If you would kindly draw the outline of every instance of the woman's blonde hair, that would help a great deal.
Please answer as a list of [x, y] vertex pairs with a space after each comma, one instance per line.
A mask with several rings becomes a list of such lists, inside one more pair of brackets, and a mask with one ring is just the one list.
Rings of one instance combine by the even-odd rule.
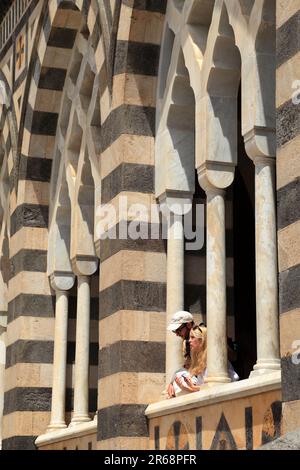
[[190, 331], [190, 337], [193, 336], [199, 340], [201, 340], [201, 348], [198, 352], [191, 349], [191, 362], [190, 371], [191, 375], [198, 375], [204, 372], [206, 368], [207, 364], [207, 329], [205, 326], [201, 326], [195, 325]]

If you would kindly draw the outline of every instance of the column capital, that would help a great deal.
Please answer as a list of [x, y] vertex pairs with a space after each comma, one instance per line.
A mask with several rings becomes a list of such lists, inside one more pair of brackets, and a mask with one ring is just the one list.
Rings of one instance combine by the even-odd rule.
[[161, 195], [158, 199], [161, 206], [165, 205], [170, 212], [175, 215], [181, 216], [186, 214], [191, 211], [193, 198], [193, 193], [188, 192], [184, 191], [167, 191]]
[[51, 286], [55, 291], [66, 291], [70, 290], [73, 286], [75, 281], [75, 277], [73, 273], [71, 272], [55, 271], [49, 275]]
[[263, 127], [254, 127], [244, 135], [245, 150], [249, 158], [251, 158], [253, 161], [259, 157], [271, 158], [275, 158], [276, 154], [276, 133], [275, 129], [271, 128]]
[[72, 258], [71, 263], [73, 271], [77, 276], [90, 276], [96, 272], [98, 267], [98, 258], [94, 256], [88, 255], [77, 255]]
[[198, 180], [201, 187], [208, 195], [225, 195], [225, 191], [232, 183], [234, 179], [235, 165], [223, 164], [216, 163], [212, 162], [206, 162], [197, 168]]

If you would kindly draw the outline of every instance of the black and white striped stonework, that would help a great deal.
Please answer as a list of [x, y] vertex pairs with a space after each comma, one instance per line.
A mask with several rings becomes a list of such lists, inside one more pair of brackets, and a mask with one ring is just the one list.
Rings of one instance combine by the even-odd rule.
[[[300, 200], [300, 167], [298, 162], [299, 158], [300, 132], [300, 105], [293, 102], [292, 94], [296, 91], [293, 87], [293, 81], [299, 78], [300, 34], [300, 12], [291, 1], [287, 9], [278, 4], [277, 19], [278, 23], [277, 36], [277, 185], [278, 223], [279, 267], [279, 288], [282, 382], [282, 397], [284, 404], [284, 413], [287, 423], [290, 417], [292, 423], [300, 410], [300, 368], [292, 360], [295, 349], [294, 341], [300, 340], [300, 248], [299, 244], [300, 222], [299, 204]], [[288, 427], [283, 432], [290, 431]]]
[[[33, 449], [36, 437], [44, 432], [50, 420], [51, 392], [51, 371], [53, 359], [53, 336], [55, 305], [54, 293], [50, 288], [47, 273], [47, 243], [49, 192], [52, 164], [52, 152], [55, 139], [60, 101], [75, 38], [83, 16], [87, 16], [91, 3], [84, 0], [81, 13], [73, 2], [64, 2], [58, 1], [56, 7], [54, 2], [45, 2], [46, 10], [38, 20], [42, 21], [41, 34], [37, 41], [37, 48], [32, 53], [32, 82], [28, 77], [28, 103], [26, 103], [24, 125], [19, 131], [22, 143], [19, 164], [17, 204], [11, 216], [11, 244], [14, 248], [11, 257], [12, 274], [10, 282], [11, 290], [8, 308], [6, 375], [6, 386], [4, 412], [4, 449]], [[74, 362], [75, 338], [76, 292], [70, 298], [68, 357], [67, 376], [72, 377], [71, 369]], [[97, 332], [98, 314], [98, 291], [91, 301], [91, 327]], [[90, 349], [90, 360], [91, 368], [97, 369], [98, 355], [98, 338], [94, 336]], [[97, 385], [96, 380], [89, 392], [90, 411], [96, 411], [97, 393]], [[68, 380], [66, 411], [71, 413], [73, 392], [70, 380]], [[7, 433], [7, 423], [13, 420], [14, 424]]]
[[[164, 339], [166, 300], [166, 282], [157, 273], [156, 262], [161, 263], [165, 256], [166, 247], [163, 240], [101, 240], [100, 253], [100, 291], [99, 295], [100, 333], [98, 401], [98, 434], [99, 448], [144, 448], [147, 442], [148, 430], [144, 412], [150, 398], [143, 393], [147, 382], [153, 385], [153, 394], [159, 399], [163, 386], [165, 366], [165, 348]], [[147, 23], [159, 18], [161, 27], [167, 2], [147, 1], [123, 1], [121, 11], [121, 23], [126, 21], [126, 15], [130, 16], [131, 25], [129, 37], [125, 38], [119, 31], [117, 37], [114, 61], [113, 78], [113, 108], [102, 125], [101, 160], [103, 166], [101, 199], [102, 203], [116, 204], [121, 196], [127, 196], [134, 204], [154, 198], [154, 155], [149, 143], [154, 141], [155, 129], [155, 93], [160, 47], [160, 31], [155, 42], [151, 42], [139, 36], [139, 29], [145, 29]], [[141, 84], [144, 79], [154, 84], [154, 92], [151, 97], [126, 99], [127, 89], [123, 77], [129, 82], [136, 83], [136, 90], [142, 89]], [[139, 272], [137, 263], [139, 259], [153, 267], [151, 281], [148, 274]], [[115, 397], [103, 397], [105, 389], [119, 388], [120, 399], [116, 402]], [[111, 152], [118, 152], [123, 155], [119, 162], [107, 163]], [[130, 267], [123, 273], [117, 274], [117, 265], [121, 260]], [[115, 98], [122, 85], [125, 90], [125, 99], [122, 103]], [[114, 280], [108, 283], [101, 280], [111, 270], [115, 272]], [[128, 390], [123, 393], [122, 381], [130, 384]], [[117, 220], [117, 231], [120, 224], [129, 223], [125, 220]], [[136, 155], [132, 158], [130, 147], [135, 148]], [[144, 223], [150, 233], [151, 228], [149, 223]]]

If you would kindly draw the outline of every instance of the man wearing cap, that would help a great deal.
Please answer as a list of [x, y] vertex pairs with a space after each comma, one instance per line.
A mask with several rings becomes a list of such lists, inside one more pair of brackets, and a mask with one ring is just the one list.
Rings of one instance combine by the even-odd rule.
[[[173, 316], [170, 323], [167, 328], [168, 331], [171, 331], [183, 339], [183, 355], [185, 360], [184, 365], [185, 368], [188, 369], [190, 365], [190, 359], [191, 361], [190, 352], [190, 348], [189, 337], [191, 328], [194, 326], [194, 322], [193, 315], [186, 311], [177, 311]], [[171, 397], [175, 396], [174, 388], [172, 383], [170, 383], [167, 388], [168, 396]]]

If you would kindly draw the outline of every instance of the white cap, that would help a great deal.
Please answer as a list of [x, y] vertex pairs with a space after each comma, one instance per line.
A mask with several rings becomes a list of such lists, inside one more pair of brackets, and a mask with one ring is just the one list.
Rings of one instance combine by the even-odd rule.
[[182, 324], [187, 323], [193, 322], [193, 315], [190, 313], [186, 311], [179, 311], [174, 314], [168, 327], [167, 326], [167, 330], [175, 332]]

